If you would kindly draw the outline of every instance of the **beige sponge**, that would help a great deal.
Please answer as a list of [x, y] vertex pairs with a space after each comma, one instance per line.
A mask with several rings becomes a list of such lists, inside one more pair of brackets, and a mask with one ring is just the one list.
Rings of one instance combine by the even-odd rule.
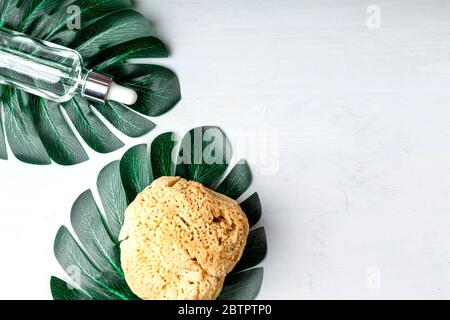
[[189, 181], [178, 177], [160, 177], [144, 190], [126, 210], [124, 224], [120, 234], [121, 246], [121, 262], [127, 282], [133, 292], [142, 299], [215, 299], [221, 291], [225, 277], [234, 267], [241, 257], [248, 237], [249, 225], [246, 216], [236, 201], [215, 192], [198, 183]]

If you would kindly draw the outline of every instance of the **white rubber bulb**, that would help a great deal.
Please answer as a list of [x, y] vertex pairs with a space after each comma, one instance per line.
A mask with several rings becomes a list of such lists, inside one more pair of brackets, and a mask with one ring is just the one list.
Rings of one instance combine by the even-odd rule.
[[114, 82], [113, 82], [110, 87], [107, 97], [107, 100], [111, 100], [127, 105], [132, 105], [136, 103], [138, 98], [136, 91], [126, 87], [124, 87]]

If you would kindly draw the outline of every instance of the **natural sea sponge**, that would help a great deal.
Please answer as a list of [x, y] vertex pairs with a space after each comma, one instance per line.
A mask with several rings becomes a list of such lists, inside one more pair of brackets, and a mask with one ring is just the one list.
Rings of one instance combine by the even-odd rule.
[[121, 262], [127, 282], [133, 292], [142, 299], [193, 299], [197, 300], [214, 299], [218, 296], [222, 288], [225, 276], [232, 270], [241, 257], [248, 237], [249, 225], [246, 216], [236, 201], [215, 192], [198, 183], [189, 181], [178, 177], [160, 177], [144, 190], [126, 210], [124, 224], [120, 234]]

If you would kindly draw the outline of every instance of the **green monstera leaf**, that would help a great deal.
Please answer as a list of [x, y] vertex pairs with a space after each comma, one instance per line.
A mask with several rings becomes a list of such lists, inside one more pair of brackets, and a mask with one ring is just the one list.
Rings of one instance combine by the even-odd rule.
[[[156, 125], [147, 117], [156, 117], [165, 113], [175, 106], [181, 97], [178, 78], [172, 71], [162, 66], [130, 63], [130, 59], [139, 58], [159, 58], [168, 56], [168, 50], [162, 41], [153, 35], [153, 29], [145, 17], [133, 9], [130, 0], [0, 0], [0, 26], [77, 50], [83, 57], [88, 68], [98, 70], [114, 76], [117, 82], [135, 89], [139, 95], [138, 103], [130, 107], [114, 102], [105, 104], [91, 103], [77, 95], [67, 103], [59, 104], [30, 95], [10, 87], [0, 85], [0, 159], [8, 159], [6, 140], [14, 156], [24, 162], [34, 164], [48, 164], [52, 161], [62, 165], [74, 165], [88, 160], [88, 156], [74, 131], [76, 131], [89, 147], [100, 153], [107, 153], [117, 150], [124, 145], [121, 140], [110, 131], [101, 118], [103, 117], [124, 134], [131, 137], [139, 137], [151, 131]], [[68, 26], [74, 21], [80, 21], [80, 27], [73, 30]]]
[[[112, 162], [100, 172], [97, 182], [97, 189], [101, 204], [97, 203], [91, 190], [82, 193], [73, 206], [71, 214], [71, 223], [75, 236], [65, 227], [60, 228], [54, 241], [54, 251], [56, 258], [68, 276], [68, 282], [55, 277], [51, 278], [51, 291], [55, 300], [131, 300], [138, 299], [131, 291], [126, 282], [120, 264], [119, 233], [123, 224], [125, 210], [138, 194], [154, 180], [162, 176], [176, 175], [202, 183], [237, 200], [251, 186], [252, 178], [249, 166], [245, 161], [241, 161], [225, 176], [231, 156], [230, 142], [219, 127], [201, 127], [192, 130], [185, 135], [178, 147], [174, 133], [168, 132], [160, 135], [148, 145], [144, 144], [133, 147], [127, 151], [120, 161]], [[263, 227], [254, 228], [261, 217], [261, 204], [258, 194], [254, 193], [240, 204], [248, 218], [252, 228], [241, 260], [227, 277], [219, 299], [236, 300], [254, 299], [259, 293], [263, 278], [263, 269], [257, 266], [265, 257], [267, 250], [266, 234]]]

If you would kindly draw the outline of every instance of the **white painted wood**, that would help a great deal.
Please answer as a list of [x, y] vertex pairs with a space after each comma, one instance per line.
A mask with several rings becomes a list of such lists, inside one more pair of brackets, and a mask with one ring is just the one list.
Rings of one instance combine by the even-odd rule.
[[[170, 46], [172, 53], [170, 60], [157, 61], [175, 69], [181, 80], [184, 99], [173, 111], [156, 120], [159, 127], [144, 139], [125, 139], [128, 146], [143, 142], [166, 130], [175, 130], [181, 134], [196, 125], [218, 124], [231, 136], [235, 146], [235, 160], [246, 156], [256, 176], [251, 190], [260, 192], [264, 207], [264, 219], [269, 241], [269, 254], [264, 263], [265, 277], [260, 299], [362, 298], [450, 298], [450, 75], [419, 72], [421, 66], [450, 61], [450, 4], [446, 1], [371, 1], [343, 0], [339, 1], [253, 0], [240, 1], [174, 0], [137, 1], [139, 9], [154, 22], [157, 32]], [[60, 224], [69, 224], [69, 210], [76, 197], [84, 190], [94, 185], [96, 177], [102, 167], [122, 154], [123, 150], [110, 155], [91, 154], [92, 161], [73, 168], [54, 166], [39, 168], [10, 161], [0, 163], [1, 224], [0, 239], [2, 286], [0, 298], [50, 298], [49, 276], [62, 274], [52, 254], [53, 238]], [[367, 24], [369, 5], [377, 5], [381, 13], [381, 29], [369, 30]], [[248, 149], [249, 143], [260, 147]]]

